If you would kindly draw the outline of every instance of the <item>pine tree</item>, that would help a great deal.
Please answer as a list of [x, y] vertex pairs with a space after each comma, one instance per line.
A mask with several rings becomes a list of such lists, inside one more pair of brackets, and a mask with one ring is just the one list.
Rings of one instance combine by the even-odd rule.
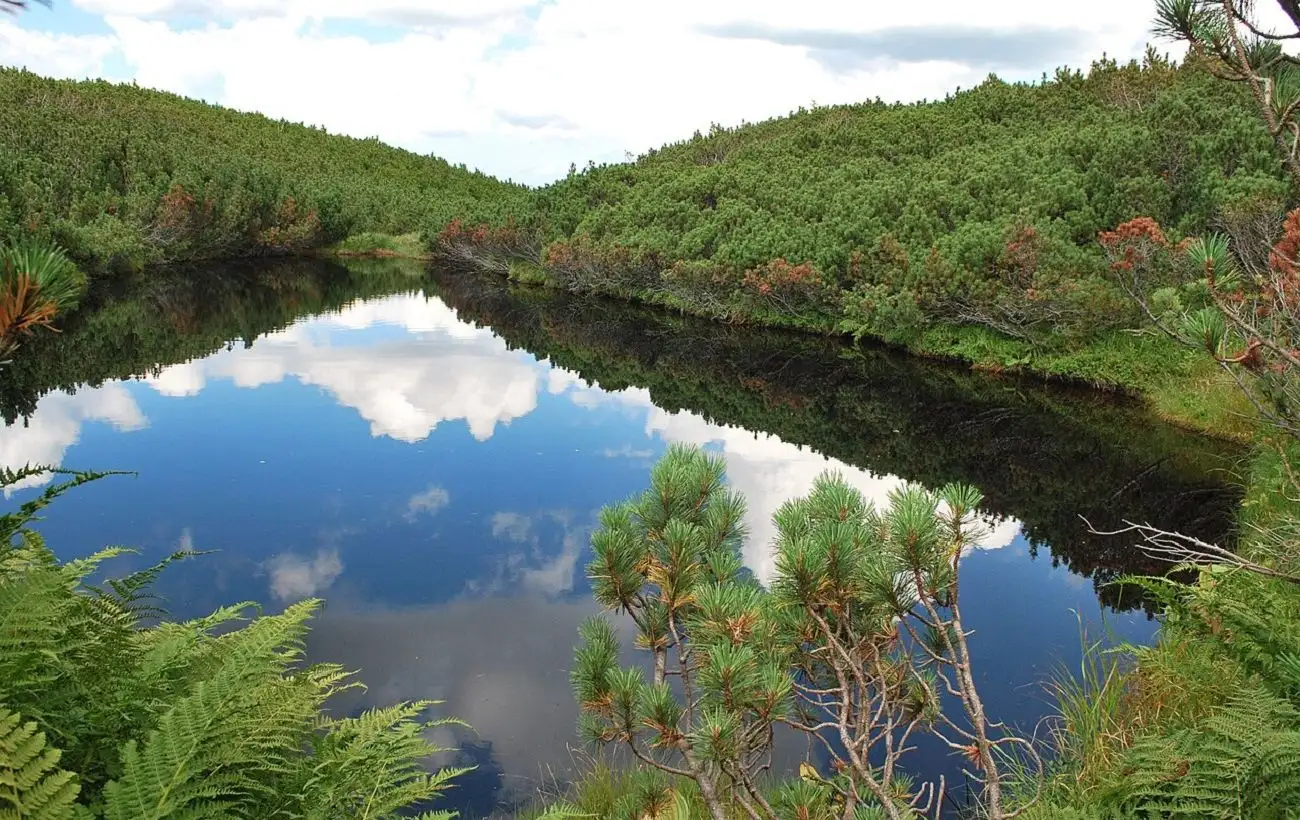
[[[600, 617], [583, 626], [573, 676], [585, 736], [594, 741], [625, 746], [644, 765], [695, 782], [711, 817], [721, 820], [733, 803], [752, 818], [775, 818], [797, 803], [808, 817], [835, 803], [845, 813], [901, 818], [940, 809], [943, 785], [913, 783], [898, 766], [917, 731], [935, 733], [972, 763], [972, 778], [985, 784], [982, 800], [989, 817], [1006, 817], [1001, 791], [1007, 752], [1029, 744], [1003, 732], [983, 713], [958, 604], [957, 563], [979, 534], [973, 518], [979, 495], [969, 488], [953, 486], [937, 495], [915, 487], [893, 494], [889, 508], [878, 512], [836, 474], [820, 476], [808, 497], [790, 501], [777, 511], [777, 574], [768, 591], [741, 567], [744, 501], [724, 486], [723, 461], [698, 449], [677, 445], [655, 466], [646, 492], [602, 512], [587, 573], [598, 601], [633, 621], [636, 647], [649, 654], [650, 678], [640, 666], [620, 667], [621, 647], [615, 626]], [[832, 759], [835, 771], [825, 778], [810, 768], [803, 785], [791, 785], [771, 803], [758, 778], [770, 770], [774, 730], [779, 723], [801, 730]], [[939, 709], [942, 692], [952, 693], [963, 713], [950, 718]]]

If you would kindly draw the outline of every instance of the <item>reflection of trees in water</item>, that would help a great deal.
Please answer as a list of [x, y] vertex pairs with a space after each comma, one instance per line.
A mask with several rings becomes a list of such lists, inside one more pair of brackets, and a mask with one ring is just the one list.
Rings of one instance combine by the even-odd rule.
[[54, 390], [73, 390], [131, 376], [154, 375], [165, 366], [207, 356], [237, 340], [251, 341], [282, 328], [303, 315], [338, 310], [355, 299], [409, 290], [420, 283], [407, 268], [394, 264], [381, 269], [304, 259], [288, 259], [213, 266], [152, 270], [132, 280], [102, 284], [83, 309], [69, 318], [60, 334], [33, 340], [0, 379], [0, 412], [7, 424], [33, 412], [40, 397]]
[[[1228, 537], [1240, 492], [1222, 479], [1238, 448], [1164, 425], [1131, 402], [1113, 401], [1089, 391], [1054, 388], [980, 374], [876, 350], [854, 351], [834, 340], [699, 321], [616, 302], [508, 286], [503, 279], [435, 271], [440, 296], [466, 320], [489, 326], [509, 343], [578, 373], [610, 390], [646, 386], [660, 409], [689, 410], [715, 422], [765, 432], [868, 470], [937, 486], [956, 479], [981, 487], [989, 513], [1018, 518], [1035, 554], [1048, 544], [1053, 561], [1102, 585], [1124, 573], [1156, 573], [1166, 568], [1134, 550], [1129, 540], [1088, 535], [1080, 514], [1103, 530], [1127, 518], [1217, 541]], [[214, 268], [155, 271], [92, 295], [92, 304], [69, 320], [63, 333], [34, 340], [0, 380], [0, 407], [7, 422], [33, 412], [41, 395], [160, 371], [163, 367], [205, 356], [238, 340], [254, 340], [304, 315], [336, 310], [356, 299], [412, 290], [424, 282], [408, 264], [366, 261], [278, 260]], [[1110, 606], [1129, 608], [1140, 603], [1113, 586], [1098, 591]]]
[[1189, 433], [1160, 422], [1136, 403], [1081, 390], [989, 376], [879, 350], [855, 351], [834, 340], [702, 322], [624, 304], [510, 287], [502, 280], [438, 271], [439, 294], [465, 320], [489, 326], [514, 347], [522, 347], [607, 388], [648, 387], [656, 405], [668, 411], [689, 410], [711, 421], [768, 433], [879, 474], [891, 474], [934, 487], [955, 479], [980, 486], [988, 513], [1019, 519], [1035, 556], [1047, 544], [1054, 563], [1093, 580], [1103, 603], [1121, 610], [1143, 605], [1134, 590], [1107, 585], [1120, 575], [1162, 573], [1167, 566], [1143, 556], [1127, 539], [1090, 535], [1080, 516], [1104, 530], [1126, 518], [1215, 540], [1229, 540], [1241, 490], [1225, 482], [1223, 471], [1241, 451], [1234, 445]]

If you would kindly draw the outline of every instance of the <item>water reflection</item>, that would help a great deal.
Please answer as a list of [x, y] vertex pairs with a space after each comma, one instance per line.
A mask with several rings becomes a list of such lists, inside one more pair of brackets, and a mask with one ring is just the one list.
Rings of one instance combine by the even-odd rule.
[[[18, 425], [9, 426], [0, 432], [0, 466], [18, 466], [29, 464], [59, 465], [67, 450], [79, 440], [82, 426], [87, 423], [105, 423], [122, 432], [140, 430], [148, 423], [130, 392], [121, 385], [115, 383], [74, 394], [58, 393], [49, 395], [42, 401], [38, 412]], [[5, 497], [25, 488], [41, 486], [51, 480], [48, 476], [34, 476], [4, 489]]]
[[[497, 782], [478, 784], [492, 787], [491, 801], [514, 802], [533, 793], [547, 774], [566, 777], [576, 718], [565, 650], [571, 651], [579, 625], [599, 608], [590, 600], [555, 600], [519, 595], [487, 598], [462, 598], [439, 605], [406, 609], [330, 607], [314, 631], [310, 648], [313, 658], [346, 659], [346, 663], [365, 670], [366, 692], [350, 693], [349, 709], [420, 698], [444, 699], [452, 712], [473, 726], [473, 733], [447, 728], [442, 745], [453, 748], [475, 742], [489, 744]], [[482, 811], [483, 795], [460, 795], [460, 804]]]
[[1194, 435], [1161, 422], [1135, 402], [1114, 400], [1095, 392], [987, 376], [874, 349], [852, 350], [835, 340], [722, 325], [617, 304], [510, 287], [497, 279], [434, 271], [440, 295], [465, 318], [490, 326], [513, 345], [533, 352], [612, 389], [635, 384], [658, 408], [689, 410], [717, 424], [761, 430], [880, 475], [894, 475], [935, 487], [954, 480], [981, 488], [988, 513], [1018, 520], [1033, 557], [1046, 550], [1054, 562], [1090, 578], [1105, 605], [1125, 609], [1146, 604], [1132, 588], [1112, 583], [1123, 574], [1163, 573], [1168, 567], [1145, 558], [1122, 539], [1091, 536], [1080, 516], [1107, 530], [1127, 518], [1168, 529], [1200, 533], [1204, 539], [1229, 542], [1240, 493], [1226, 478], [1241, 450], [1231, 444]]
[[0, 464], [59, 463], [76, 468], [135, 470], [139, 477], [101, 482], [68, 497], [45, 526], [50, 542], [65, 558], [110, 543], [138, 545], [141, 564], [178, 548], [218, 551], [168, 571], [162, 588], [175, 615], [192, 616], [240, 599], [275, 605], [322, 595], [328, 604], [310, 639], [309, 654], [363, 670], [369, 689], [339, 706], [350, 709], [397, 699], [435, 698], [477, 730], [448, 737], [463, 759], [482, 766], [456, 799], [474, 814], [530, 794], [545, 773], [565, 777], [576, 714], [566, 676], [579, 622], [595, 611], [582, 570], [599, 507], [642, 489], [653, 460], [674, 441], [704, 445], [725, 457], [729, 479], [749, 500], [747, 564], [763, 580], [770, 575], [771, 512], [830, 468], [878, 502], [903, 482], [971, 481], [985, 491], [993, 532], [963, 566], [963, 589], [991, 709], [1010, 721], [1032, 724], [1046, 708], [1036, 687], [1051, 664], [1077, 654], [1075, 610], [1095, 620], [1108, 605], [1118, 634], [1143, 641], [1153, 626], [1111, 587], [1093, 588], [1119, 573], [1147, 568], [1124, 544], [1088, 537], [1076, 515], [1131, 516], [1217, 538], [1225, 532], [1236, 497], [1214, 471], [1231, 450], [1155, 423], [1140, 410], [878, 354], [852, 353], [829, 341], [721, 327], [605, 303], [510, 289], [494, 279], [296, 264], [142, 283], [73, 322], [62, 336], [38, 343], [0, 381], [0, 408], [14, 422], [0, 431]]
[[440, 423], [463, 420], [476, 440], [490, 439], [496, 427], [534, 411], [542, 372], [527, 354], [508, 352], [503, 342], [489, 331], [458, 322], [454, 312], [438, 300], [417, 295], [401, 295], [349, 306], [343, 311], [267, 335], [251, 348], [220, 352], [206, 359], [170, 366], [145, 381], [165, 396], [196, 396], [210, 380], [228, 380], [238, 387], [253, 388], [290, 379], [324, 390], [340, 404], [354, 409], [370, 424], [371, 434], [413, 443], [427, 438]]

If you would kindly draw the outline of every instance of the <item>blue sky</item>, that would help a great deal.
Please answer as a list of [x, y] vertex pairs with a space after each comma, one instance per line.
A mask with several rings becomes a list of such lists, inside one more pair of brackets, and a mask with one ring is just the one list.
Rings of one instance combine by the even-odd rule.
[[387, 142], [535, 185], [563, 175], [571, 163], [618, 160], [710, 126], [760, 120], [812, 104], [941, 97], [956, 87], [971, 87], [992, 72], [1007, 79], [1034, 79], [1062, 64], [1081, 66], [1105, 52], [1118, 57], [1138, 56], [1148, 40], [1149, 3], [1105, 0], [1084, 4], [1015, 0], [936, 0], [922, 5], [870, 0], [655, 0], [344, 0], [54, 0], [53, 10], [37, 6], [17, 18], [0, 20], [0, 61], [50, 75], [127, 81]]

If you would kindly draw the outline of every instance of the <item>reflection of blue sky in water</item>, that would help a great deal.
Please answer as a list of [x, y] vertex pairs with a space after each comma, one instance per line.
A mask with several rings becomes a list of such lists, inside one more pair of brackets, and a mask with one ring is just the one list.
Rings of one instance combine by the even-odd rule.
[[[414, 295], [376, 300], [295, 324], [256, 343], [167, 368], [152, 377], [45, 396], [31, 420], [0, 430], [0, 463], [138, 470], [138, 478], [112, 478], [64, 497], [44, 527], [56, 549], [69, 556], [109, 543], [138, 545], [152, 559], [180, 546], [221, 551], [170, 571], [163, 586], [177, 615], [192, 615], [237, 599], [262, 600], [272, 607], [317, 594], [329, 602], [312, 641], [312, 652], [364, 670], [368, 703], [403, 698], [446, 698], [449, 710], [473, 724], [509, 778], [537, 778], [540, 766], [565, 767], [575, 714], [566, 673], [579, 622], [593, 611], [582, 573], [587, 538], [598, 508], [644, 487], [649, 466], [671, 441], [703, 444], [725, 456], [730, 481], [749, 503], [746, 563], [764, 580], [770, 573], [771, 513], [786, 499], [804, 493], [818, 474], [832, 468], [879, 503], [901, 480], [872, 474], [761, 433], [716, 425], [693, 413], [660, 411], [644, 389], [608, 393], [468, 325], [437, 299]], [[1042, 712], [1041, 696], [1028, 689], [1055, 659], [1078, 651], [1072, 607], [1094, 618], [1099, 610], [1090, 582], [1028, 558], [1016, 521], [994, 522], [986, 547], [1011, 548], [967, 560], [967, 617], [998, 638], [983, 640], [985, 674], [1004, 691], [990, 698], [1017, 712], [1032, 698], [1034, 716]], [[1124, 616], [1120, 627], [1146, 635], [1147, 626]]]

